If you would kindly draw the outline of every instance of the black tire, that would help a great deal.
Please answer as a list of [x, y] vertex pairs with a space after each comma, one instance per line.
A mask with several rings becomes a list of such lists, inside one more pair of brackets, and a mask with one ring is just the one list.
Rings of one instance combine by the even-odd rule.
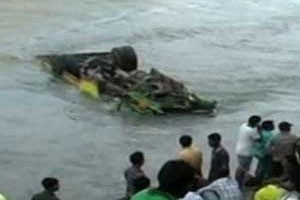
[[52, 71], [57, 75], [63, 75], [61, 74], [65, 71], [73, 75], [78, 78], [80, 77], [80, 62], [75, 57], [71, 56], [53, 56], [52, 58], [50, 55], [48, 60], [49, 60], [52, 66]]
[[79, 59], [75, 56], [69, 55], [71, 56], [62, 56], [61, 59], [63, 60], [61, 60], [64, 64], [64, 70], [76, 77], [79, 78], [80, 78], [80, 68], [82, 67]]
[[138, 61], [137, 56], [133, 47], [129, 46], [125, 46], [121, 47], [116, 47], [111, 50], [112, 55], [113, 57], [114, 65], [127, 72], [130, 72], [136, 70], [138, 67]]
[[48, 60], [52, 67], [52, 70], [55, 75], [59, 75], [59, 76], [63, 74], [64, 69], [64, 65], [61, 61], [61, 60], [56, 57], [48, 57]]

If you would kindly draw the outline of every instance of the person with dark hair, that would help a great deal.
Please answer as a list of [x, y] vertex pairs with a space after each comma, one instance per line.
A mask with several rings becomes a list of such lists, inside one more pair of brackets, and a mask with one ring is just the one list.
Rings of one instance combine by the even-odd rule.
[[185, 162], [181, 160], [170, 160], [165, 163], [161, 168], [157, 176], [159, 184], [158, 188], [152, 188], [144, 190], [134, 195], [131, 200], [175, 200], [183, 197], [189, 191], [191, 187], [194, 182], [194, 179], [196, 174], [194, 169], [190, 165]]
[[179, 158], [181, 159], [192, 166], [201, 177], [202, 175], [202, 164], [203, 162], [202, 153], [200, 149], [193, 145], [193, 140], [191, 136], [189, 135], [184, 135], [179, 138], [179, 142], [182, 148], [179, 152]]
[[131, 161], [132, 166], [125, 170], [124, 175], [127, 184], [126, 191], [126, 196], [129, 197], [134, 193], [135, 189], [133, 183], [134, 180], [140, 177], [144, 177], [145, 175], [144, 170], [143, 172], [142, 167], [144, 163], [144, 156], [143, 152], [139, 151], [137, 151], [133, 153], [129, 156], [130, 163]]
[[258, 160], [258, 165], [256, 171], [256, 179], [259, 181], [263, 181], [263, 180], [268, 178], [271, 176], [272, 164], [272, 158], [268, 150], [271, 142], [274, 136], [273, 132], [275, 128], [274, 124], [272, 120], [266, 120], [262, 122], [260, 134], [261, 135], [261, 139], [256, 143], [255, 150], [255, 156]]
[[273, 175], [278, 177], [287, 175], [286, 174], [286, 172], [284, 168], [284, 163], [286, 163], [286, 157], [290, 155], [293, 155], [293, 148], [298, 138], [297, 136], [291, 133], [291, 130], [292, 124], [284, 121], [279, 123], [278, 128], [279, 128], [279, 132], [272, 140], [270, 144], [270, 148], [269, 149], [272, 155], [273, 163], [273, 169], [272, 171]]
[[191, 136], [189, 135], [184, 135], [179, 138], [179, 142], [183, 148], [188, 147], [190, 147], [192, 144], [193, 140]]
[[59, 183], [58, 179], [51, 177], [46, 177], [48, 178], [44, 178], [41, 182], [41, 186], [42, 185], [44, 189], [45, 190], [40, 193], [36, 194], [32, 197], [32, 200], [59, 200], [59, 199], [55, 194], [55, 192], [59, 190]]
[[227, 151], [221, 144], [221, 135], [218, 133], [213, 133], [208, 136], [208, 143], [212, 150], [211, 164], [209, 173], [208, 180], [210, 183], [222, 177], [224, 177], [223, 174], [223, 172], [228, 170], [229, 172], [229, 163], [230, 159], [229, 155]]
[[256, 142], [260, 140], [260, 135], [258, 132], [259, 124], [261, 120], [261, 117], [257, 115], [252, 115], [254, 116], [249, 117], [248, 122], [244, 123], [240, 126], [238, 138], [236, 146], [236, 151], [238, 163], [238, 167], [236, 171], [236, 178], [241, 188], [244, 184], [245, 178], [245, 176], [248, 172], [250, 168], [254, 154], [254, 149]]

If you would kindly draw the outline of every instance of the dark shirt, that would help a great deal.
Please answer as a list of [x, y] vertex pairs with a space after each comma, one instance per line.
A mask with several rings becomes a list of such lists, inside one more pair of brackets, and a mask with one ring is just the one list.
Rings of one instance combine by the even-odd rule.
[[220, 178], [224, 176], [224, 170], [229, 170], [229, 160], [230, 160], [228, 152], [222, 147], [218, 147], [217, 149], [213, 149], [212, 152], [211, 165], [209, 173], [208, 181], [211, 182]]
[[60, 200], [55, 194], [46, 190], [42, 192], [34, 195], [31, 200]]
[[284, 162], [285, 161], [285, 157], [289, 155], [293, 155], [294, 145], [296, 142], [298, 138], [296, 135], [288, 133], [280, 133], [274, 137], [271, 142], [269, 147], [273, 157], [273, 160], [278, 161]]
[[133, 194], [134, 190], [135, 190], [133, 182], [134, 182], [134, 180], [140, 177], [145, 176], [145, 175], [142, 169], [134, 166], [131, 167], [126, 170], [125, 169], [124, 175], [127, 185], [127, 193], [129, 196]]
[[299, 192], [300, 192], [300, 167], [298, 163], [288, 163], [287, 166], [287, 175], [289, 180], [293, 185], [296, 188], [293, 188]]

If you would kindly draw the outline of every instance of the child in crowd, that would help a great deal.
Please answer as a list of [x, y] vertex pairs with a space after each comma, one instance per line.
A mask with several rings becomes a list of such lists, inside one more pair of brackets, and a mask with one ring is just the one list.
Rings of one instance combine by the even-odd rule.
[[40, 193], [36, 194], [32, 197], [32, 200], [59, 200], [59, 199], [55, 194], [59, 189], [59, 183], [58, 179], [51, 177], [46, 177], [48, 178], [44, 178], [41, 182], [41, 186], [42, 185], [44, 189], [45, 190]]
[[141, 177], [145, 177], [145, 174], [143, 170], [142, 171], [142, 167], [144, 163], [144, 156], [143, 152], [139, 151], [137, 151], [133, 153], [129, 156], [130, 163], [131, 161], [132, 166], [125, 170], [124, 175], [127, 185], [126, 191], [126, 195], [127, 197], [131, 197], [135, 192], [136, 188], [134, 186], [134, 180], [139, 178]]

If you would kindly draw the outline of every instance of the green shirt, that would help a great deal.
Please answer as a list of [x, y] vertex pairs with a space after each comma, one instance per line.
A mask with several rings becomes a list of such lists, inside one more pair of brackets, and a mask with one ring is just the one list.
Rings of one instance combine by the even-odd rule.
[[268, 148], [274, 136], [272, 131], [262, 131], [261, 135], [261, 139], [260, 141], [256, 143], [255, 148], [255, 156], [260, 159], [261, 158], [262, 158], [267, 154]]
[[153, 189], [147, 189], [140, 192], [134, 195], [131, 199], [132, 200], [176, 200], [176, 198], [175, 198], [169, 194], [152, 188]]

